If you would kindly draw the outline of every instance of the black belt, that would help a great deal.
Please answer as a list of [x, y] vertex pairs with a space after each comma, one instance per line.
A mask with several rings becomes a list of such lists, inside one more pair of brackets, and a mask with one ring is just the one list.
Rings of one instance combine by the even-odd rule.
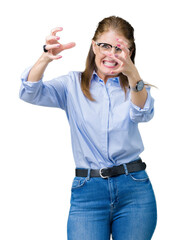
[[[129, 163], [125, 164], [127, 169], [125, 171], [125, 168], [123, 164], [122, 164], [118, 166], [114, 166], [110, 168], [92, 169], [90, 169], [90, 177], [100, 177], [105, 178], [117, 176], [123, 174], [125, 174], [127, 170], [129, 173], [138, 171], [145, 170], [146, 166], [145, 162], [141, 162], [143, 161], [140, 159], [138, 160], [136, 160]], [[89, 169], [82, 169], [76, 168], [75, 171], [77, 177], [87, 177]]]

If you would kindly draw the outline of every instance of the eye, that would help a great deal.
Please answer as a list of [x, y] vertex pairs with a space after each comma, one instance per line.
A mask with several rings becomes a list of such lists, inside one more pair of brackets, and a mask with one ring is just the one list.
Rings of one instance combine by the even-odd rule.
[[116, 52], [121, 52], [122, 50], [120, 48], [116, 47], [115, 46]]
[[103, 43], [102, 42], [101, 47], [104, 49], [111, 49], [111, 46], [109, 44]]

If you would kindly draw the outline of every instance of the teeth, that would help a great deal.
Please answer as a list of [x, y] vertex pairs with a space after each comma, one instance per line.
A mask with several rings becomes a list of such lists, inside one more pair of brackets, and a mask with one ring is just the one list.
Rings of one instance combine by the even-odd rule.
[[110, 62], [104, 61], [104, 65], [111, 66], [115, 66], [116, 64], [116, 62]]

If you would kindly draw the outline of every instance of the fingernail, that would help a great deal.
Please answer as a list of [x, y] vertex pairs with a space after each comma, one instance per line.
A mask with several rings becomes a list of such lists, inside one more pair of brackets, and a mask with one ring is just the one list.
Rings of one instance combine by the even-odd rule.
[[61, 44], [57, 44], [57, 47], [61, 46], [59, 45]]
[[115, 54], [115, 57], [118, 58], [118, 56], [119, 55]]
[[118, 44], [116, 45], [119, 47], [122, 45]]
[[61, 37], [56, 37], [57, 40], [61, 39], [59, 38]]

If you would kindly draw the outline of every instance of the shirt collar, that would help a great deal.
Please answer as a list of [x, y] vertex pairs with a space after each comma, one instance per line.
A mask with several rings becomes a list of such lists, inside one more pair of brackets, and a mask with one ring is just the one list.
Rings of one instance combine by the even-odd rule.
[[[103, 82], [103, 81], [98, 75], [94, 69], [92, 76], [91, 81], [94, 81]], [[114, 78], [109, 78], [109, 80], [115, 82], [119, 83], [119, 77], [112, 77]]]

